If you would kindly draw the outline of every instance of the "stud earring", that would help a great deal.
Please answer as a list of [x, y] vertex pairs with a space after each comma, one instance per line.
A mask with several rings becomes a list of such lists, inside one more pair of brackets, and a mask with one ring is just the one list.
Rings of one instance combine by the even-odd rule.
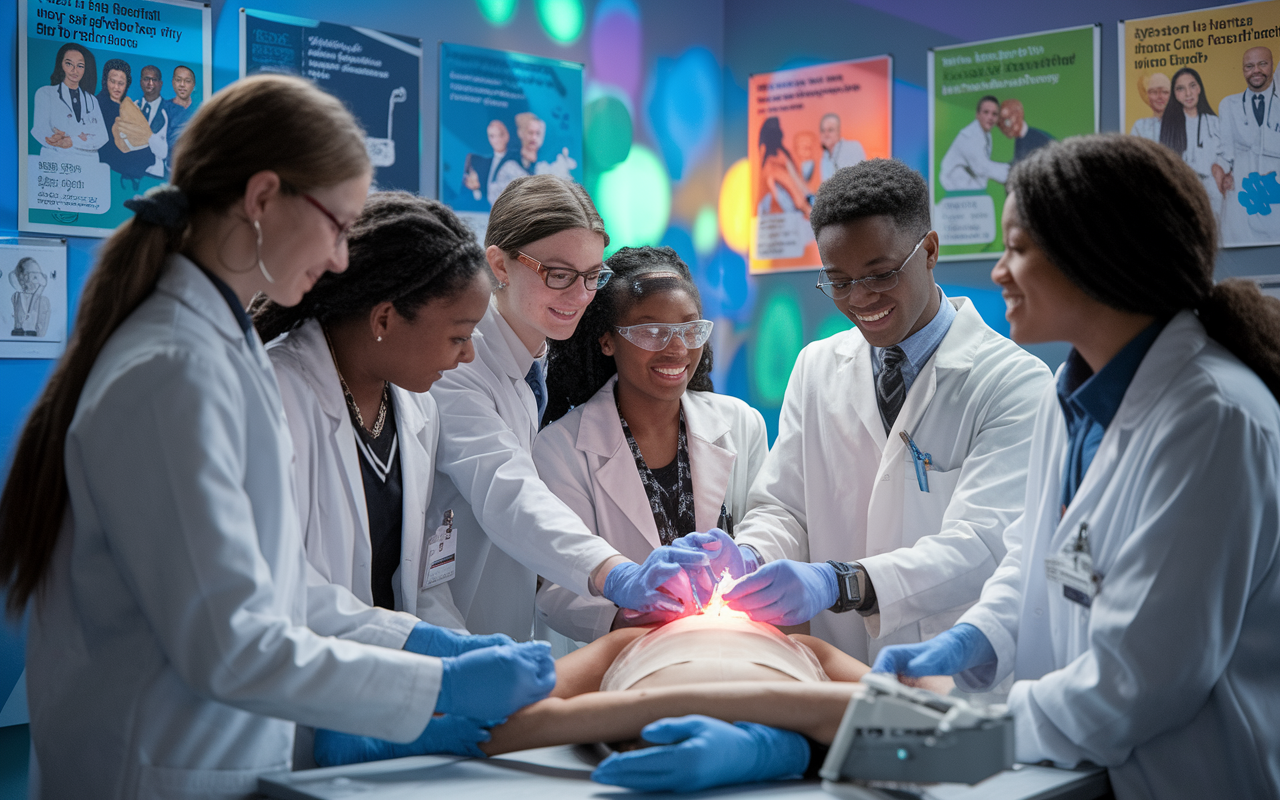
[[274, 284], [274, 280], [266, 268], [261, 256], [262, 234], [260, 224], [258, 220], [253, 220], [252, 224], [256, 232], [256, 252], [257, 264], [261, 273], [268, 283]]
[[382, 336], [377, 336], [376, 339], [377, 342], [381, 342], [383, 338]]
[[506, 288], [509, 285], [505, 282], [503, 282], [499, 281], [496, 287], [497, 290], [501, 290]]

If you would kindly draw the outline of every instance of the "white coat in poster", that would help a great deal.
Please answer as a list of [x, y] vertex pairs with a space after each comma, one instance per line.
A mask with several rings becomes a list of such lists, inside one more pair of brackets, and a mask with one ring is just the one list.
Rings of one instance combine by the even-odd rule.
[[[981, 601], [959, 620], [982, 629], [996, 651], [998, 663], [957, 675], [959, 686], [981, 691], [1012, 673], [1016, 679], [1008, 701], [1018, 729], [1016, 760], [1032, 763], [1047, 758], [1069, 767], [1085, 759], [1109, 768], [1112, 787], [1119, 798], [1273, 797], [1280, 784], [1280, 752], [1275, 748], [1280, 724], [1280, 673], [1276, 670], [1277, 621], [1280, 617], [1280, 494], [1280, 408], [1261, 380], [1208, 335], [1192, 311], [1183, 311], [1169, 322], [1142, 361], [1071, 504], [1061, 512], [1062, 469], [1069, 443], [1056, 387], [1046, 387], [1039, 402], [1023, 516], [1006, 533], [1008, 554], [984, 589]], [[1100, 587], [1089, 608], [1065, 597], [1062, 584], [1047, 582], [1045, 559], [1078, 536], [1083, 524]]]
[[1255, 47], [1246, 51], [1243, 59], [1244, 91], [1225, 97], [1218, 108], [1221, 130], [1220, 150], [1213, 172], [1224, 192], [1222, 211], [1222, 239], [1225, 246], [1242, 246], [1280, 243], [1280, 118], [1280, 108], [1276, 108], [1280, 95], [1274, 80], [1274, 61], [1270, 48]]
[[1000, 107], [998, 101], [991, 97], [985, 97], [980, 100], [975, 113], [975, 120], [962, 128], [944, 155], [940, 165], [940, 183], [946, 191], [986, 191], [988, 179], [1003, 184], [1009, 175], [1010, 163], [992, 161], [992, 129], [998, 120]]

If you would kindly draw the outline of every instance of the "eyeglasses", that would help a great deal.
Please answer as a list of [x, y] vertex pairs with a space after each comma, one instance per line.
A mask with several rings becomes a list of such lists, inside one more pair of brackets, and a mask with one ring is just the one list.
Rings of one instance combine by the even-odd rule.
[[516, 259], [537, 273], [547, 287], [556, 290], [562, 290], [570, 288], [578, 278], [582, 278], [586, 290], [591, 291], [604, 287], [614, 275], [613, 271], [604, 266], [585, 272], [563, 268], [553, 268], [547, 267], [537, 260], [518, 250]]
[[628, 341], [640, 348], [656, 352], [664, 350], [674, 336], [678, 335], [688, 350], [696, 349], [703, 346], [709, 340], [713, 327], [713, 321], [699, 319], [685, 323], [673, 324], [644, 324], [622, 327], [615, 326], [615, 330]]
[[339, 246], [346, 241], [350, 225], [344, 225], [321, 203], [309, 194], [303, 193], [300, 195], [309, 203], [320, 211], [326, 217], [331, 221], [337, 230], [337, 237], [335, 241], [335, 248]]
[[825, 280], [829, 277], [825, 268], [819, 271], [819, 280], [815, 286], [829, 297], [838, 300], [846, 298], [851, 294], [856, 286], [860, 285], [870, 292], [883, 292], [895, 288], [899, 279], [899, 274], [908, 264], [922, 245], [926, 235], [916, 245], [900, 267], [885, 273], [855, 280], [843, 280], [839, 281]]

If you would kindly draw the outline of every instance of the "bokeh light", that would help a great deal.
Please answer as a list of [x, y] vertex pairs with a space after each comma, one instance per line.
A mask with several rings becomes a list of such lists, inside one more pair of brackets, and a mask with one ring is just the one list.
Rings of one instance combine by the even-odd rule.
[[599, 176], [593, 196], [611, 240], [606, 256], [623, 246], [658, 245], [667, 229], [671, 207], [671, 183], [661, 161], [653, 151], [640, 145], [633, 145], [626, 160]]
[[792, 369], [804, 344], [802, 310], [798, 299], [791, 289], [782, 289], [766, 299], [756, 328], [757, 334], [751, 360], [752, 381], [759, 405], [770, 407], [781, 406]]
[[720, 232], [726, 244], [737, 253], [745, 255], [749, 249], [751, 218], [750, 183], [750, 168], [748, 160], [743, 158], [731, 165], [722, 180], [719, 201], [719, 216]]
[[476, 0], [480, 12], [489, 23], [498, 26], [503, 26], [510, 22], [514, 16], [517, 6], [517, 0]]
[[700, 258], [705, 258], [713, 254], [717, 246], [719, 237], [718, 220], [715, 209], [710, 206], [703, 206], [699, 211], [694, 220], [692, 235], [694, 248]]
[[672, 177], [678, 181], [712, 151], [720, 121], [721, 96], [720, 67], [714, 55], [705, 47], [692, 47], [677, 59], [659, 59], [651, 71], [645, 105], [651, 130], [660, 147]]
[[625, 105], [615, 97], [603, 95], [587, 103], [584, 110], [584, 130], [587, 161], [592, 171], [603, 172], [612, 168], [626, 159], [629, 154], [632, 142], [632, 124], [631, 117]]
[[838, 333], [846, 331], [853, 327], [853, 323], [841, 313], [834, 313], [824, 318], [819, 324], [814, 336], [814, 341], [825, 339]]
[[595, 9], [591, 35], [592, 70], [595, 80], [618, 87], [634, 99], [639, 88], [642, 75], [642, 30], [637, 5], [631, 0], [604, 0]]
[[539, 20], [550, 39], [562, 44], [571, 44], [580, 37], [584, 26], [584, 12], [581, 0], [537, 0], [536, 5]]

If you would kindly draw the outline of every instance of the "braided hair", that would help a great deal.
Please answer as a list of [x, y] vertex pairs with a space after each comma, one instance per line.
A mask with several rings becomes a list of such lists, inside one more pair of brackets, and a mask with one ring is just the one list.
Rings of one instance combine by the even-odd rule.
[[1280, 300], [1264, 296], [1252, 280], [1232, 279], [1215, 284], [1213, 278], [1219, 231], [1208, 196], [1196, 173], [1173, 150], [1140, 137], [1117, 134], [1097, 134], [1072, 138], [1038, 149], [1011, 170], [1007, 183], [1019, 220], [1055, 266], [1089, 297], [1113, 309], [1167, 319], [1183, 309], [1195, 309], [1208, 334], [1251, 368], [1280, 399]]
[[[671, 247], [624, 247], [606, 261], [614, 275], [586, 308], [574, 334], [564, 341], [549, 341], [548, 403], [544, 417], [544, 426], [560, 418], [572, 408], [589, 400], [617, 371], [614, 357], [603, 354], [599, 340], [605, 333], [610, 332], [627, 311], [637, 302], [646, 297], [682, 290], [691, 296], [702, 313], [700, 296], [689, 268]], [[710, 341], [704, 345], [701, 358], [686, 388], [695, 391], [714, 391], [710, 375], [713, 359]], [[675, 273], [675, 276], [643, 278], [652, 273]]]
[[254, 323], [263, 341], [269, 341], [313, 318], [323, 324], [365, 315], [380, 303], [391, 302], [399, 316], [412, 321], [420, 308], [432, 299], [455, 296], [469, 285], [477, 274], [489, 274], [483, 251], [472, 233], [448, 207], [436, 201], [397, 191], [371, 194], [348, 235], [349, 265], [343, 273], [326, 272], [297, 305], [288, 308], [269, 300], [254, 304]]

